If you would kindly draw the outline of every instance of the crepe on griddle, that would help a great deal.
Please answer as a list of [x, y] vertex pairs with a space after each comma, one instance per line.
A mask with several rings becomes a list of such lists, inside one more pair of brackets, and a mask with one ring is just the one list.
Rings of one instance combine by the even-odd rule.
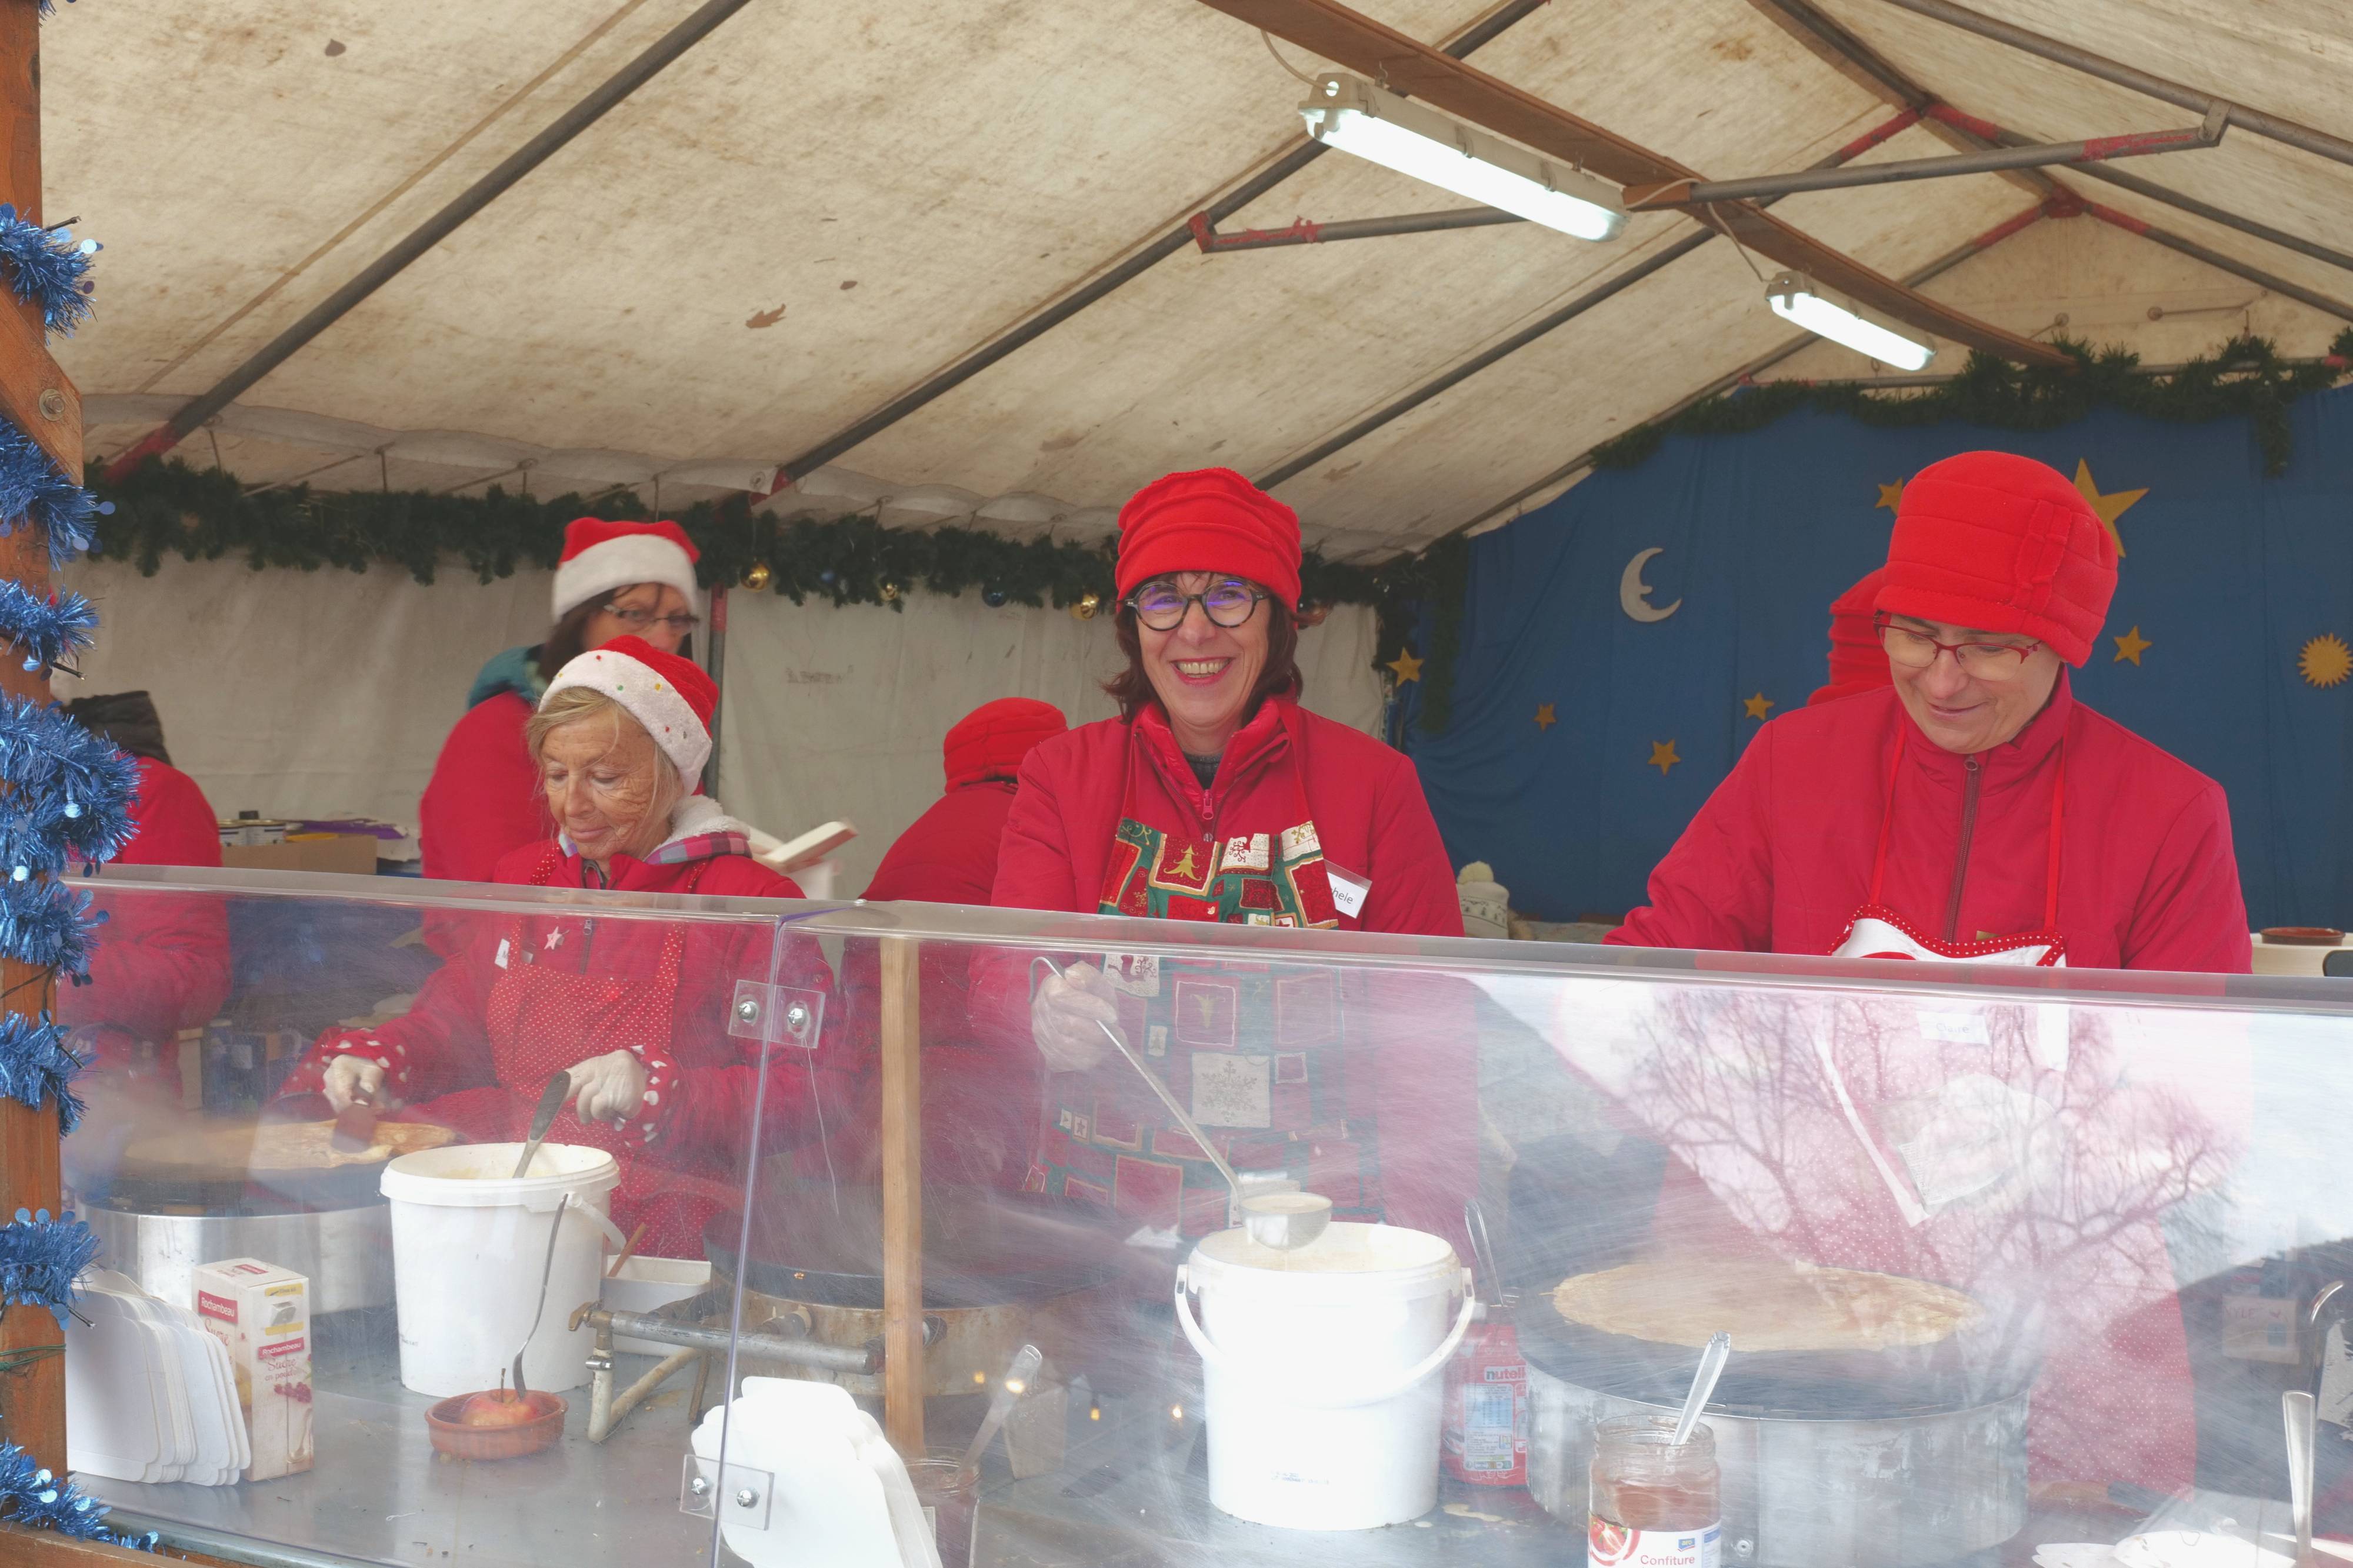
[[1694, 1257], [1645, 1261], [1568, 1279], [1553, 1291], [1554, 1305], [1565, 1321], [1609, 1333], [1654, 1342], [1701, 1349], [1717, 1331], [1729, 1333], [1735, 1351], [1747, 1352], [1883, 1351], [1934, 1346], [1978, 1321], [1983, 1311], [1968, 1295], [1947, 1287], [1894, 1275], [1761, 1261], [1736, 1262]]
[[283, 1172], [330, 1169], [347, 1165], [380, 1163], [409, 1152], [439, 1147], [455, 1141], [453, 1130], [435, 1124], [378, 1121], [370, 1148], [347, 1152], [332, 1147], [333, 1121], [227, 1125], [169, 1135], [139, 1143], [127, 1152], [128, 1161], [145, 1166], [177, 1166], [216, 1171]]

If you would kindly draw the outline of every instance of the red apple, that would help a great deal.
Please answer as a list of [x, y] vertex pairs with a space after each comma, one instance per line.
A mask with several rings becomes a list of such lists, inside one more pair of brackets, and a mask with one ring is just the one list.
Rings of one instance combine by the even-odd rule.
[[533, 1401], [516, 1396], [511, 1390], [501, 1389], [475, 1394], [468, 1397], [458, 1412], [458, 1424], [471, 1427], [493, 1427], [521, 1425], [536, 1418], [540, 1413]]

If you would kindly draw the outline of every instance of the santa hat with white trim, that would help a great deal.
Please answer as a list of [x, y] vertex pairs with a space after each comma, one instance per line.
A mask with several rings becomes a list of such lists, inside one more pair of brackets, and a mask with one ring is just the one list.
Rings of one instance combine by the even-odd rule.
[[583, 517], [566, 525], [564, 548], [554, 577], [553, 618], [559, 621], [572, 610], [608, 594], [640, 584], [654, 583], [676, 587], [692, 604], [699, 602], [694, 566], [700, 552], [678, 523], [668, 520], [649, 523]]
[[689, 795], [694, 793], [712, 750], [710, 727], [719, 694], [709, 676], [688, 659], [656, 650], [640, 637], [623, 637], [569, 660], [548, 685], [541, 708], [567, 688], [586, 688], [605, 694], [638, 720], [674, 765]]

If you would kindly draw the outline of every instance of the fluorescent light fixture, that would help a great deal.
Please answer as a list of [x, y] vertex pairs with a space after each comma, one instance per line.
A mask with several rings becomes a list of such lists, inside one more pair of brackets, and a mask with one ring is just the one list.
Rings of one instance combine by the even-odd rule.
[[1625, 214], [1617, 188], [1579, 170], [1561, 168], [1535, 154], [1347, 73], [1319, 76], [1301, 110], [1310, 133], [1316, 141], [1574, 237], [1596, 242], [1613, 238], [1624, 226]]
[[1934, 349], [1870, 321], [1828, 299], [1814, 280], [1799, 272], [1778, 274], [1767, 288], [1772, 310], [1791, 322], [1896, 369], [1916, 372], [1926, 367], [1935, 356]]

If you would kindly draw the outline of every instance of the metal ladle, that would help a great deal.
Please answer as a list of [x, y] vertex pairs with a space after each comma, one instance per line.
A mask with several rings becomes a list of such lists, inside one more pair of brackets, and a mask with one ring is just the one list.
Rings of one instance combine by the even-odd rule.
[[[1244, 1184], [1172, 1093], [1109, 1024], [1097, 1018], [1097, 1028], [1150, 1088], [1176, 1122], [1226, 1181], [1250, 1239], [1277, 1250], [1295, 1249], [1318, 1238], [1329, 1224], [1333, 1206], [1329, 1197], [1301, 1192], [1244, 1193]], [[1033, 967], [1042, 963], [1056, 978], [1070, 984], [1060, 966], [1042, 953], [1033, 959]]]

